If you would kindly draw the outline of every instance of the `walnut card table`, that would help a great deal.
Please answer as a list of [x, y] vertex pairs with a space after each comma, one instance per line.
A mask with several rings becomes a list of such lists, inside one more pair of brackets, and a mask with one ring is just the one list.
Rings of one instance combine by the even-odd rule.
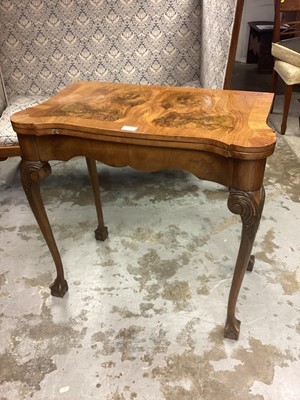
[[58, 276], [50, 287], [52, 295], [63, 297], [68, 289], [59, 252], [45, 210], [40, 192], [40, 182], [51, 173], [49, 160], [68, 160], [75, 156], [85, 156], [90, 174], [97, 211], [98, 227], [95, 232], [96, 239], [105, 240], [108, 229], [104, 226], [95, 160], [116, 167], [130, 166], [145, 171], [154, 171], [169, 168], [179, 168], [190, 172], [201, 179], [217, 182], [229, 188], [228, 208], [232, 213], [240, 215], [242, 223], [241, 242], [236, 262], [229, 296], [225, 332], [226, 338], [239, 339], [240, 322], [235, 315], [236, 304], [245, 271], [253, 269], [254, 257], [250, 255], [261, 217], [264, 201], [263, 180], [266, 160], [274, 151], [276, 140], [274, 133], [266, 123], [274, 94], [264, 93], [139, 85], [97, 82], [76, 82], [63, 90], [44, 103], [14, 114], [11, 119], [13, 127], [17, 133], [22, 152], [21, 175], [22, 183], [30, 205], [53, 257]]

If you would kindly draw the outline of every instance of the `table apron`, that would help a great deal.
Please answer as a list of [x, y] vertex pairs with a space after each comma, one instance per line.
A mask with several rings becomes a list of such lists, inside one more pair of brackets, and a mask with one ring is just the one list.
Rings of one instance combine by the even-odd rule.
[[201, 179], [219, 183], [227, 187], [245, 191], [256, 191], [261, 188], [263, 181], [266, 159], [248, 160], [222, 156], [208, 151], [167, 147], [161, 147], [104, 141], [72, 137], [50, 136], [22, 136], [20, 142], [23, 158], [29, 161], [40, 161], [61, 160], [66, 161], [77, 156], [84, 156], [114, 167], [124, 167], [129, 166], [138, 170], [147, 171], [156, 171], [171, 168], [186, 170]]

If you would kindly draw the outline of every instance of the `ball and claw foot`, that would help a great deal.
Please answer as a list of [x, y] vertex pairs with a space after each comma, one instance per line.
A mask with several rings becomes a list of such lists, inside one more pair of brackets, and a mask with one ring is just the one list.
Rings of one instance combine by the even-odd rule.
[[240, 331], [240, 328], [241, 322], [235, 318], [234, 321], [229, 321], [227, 320], [225, 325], [224, 336], [226, 338], [234, 340], [238, 340]]
[[64, 297], [65, 293], [68, 291], [68, 285], [66, 280], [63, 280], [63, 282], [60, 281], [56, 278], [54, 282], [50, 285], [51, 295], [57, 297]]
[[108, 230], [106, 226], [101, 226], [103, 227], [99, 227], [94, 231], [96, 240], [103, 241], [105, 241], [108, 236]]
[[248, 263], [247, 270], [248, 271], [250, 271], [250, 273], [253, 269], [255, 262], [255, 256], [253, 255], [251, 255]]

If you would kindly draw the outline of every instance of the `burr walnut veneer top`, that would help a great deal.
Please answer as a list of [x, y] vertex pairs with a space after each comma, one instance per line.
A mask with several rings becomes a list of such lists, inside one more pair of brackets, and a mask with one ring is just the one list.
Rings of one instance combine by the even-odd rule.
[[227, 157], [234, 157], [242, 159], [256, 159], [269, 157], [274, 150], [276, 138], [274, 133], [268, 126], [266, 121], [273, 99], [273, 94], [267, 93], [155, 86], [100, 82], [76, 82], [58, 93], [44, 103], [14, 114], [11, 119], [15, 131], [20, 135], [59, 135], [88, 138], [97, 140], [142, 145], [192, 149], [208, 151]]

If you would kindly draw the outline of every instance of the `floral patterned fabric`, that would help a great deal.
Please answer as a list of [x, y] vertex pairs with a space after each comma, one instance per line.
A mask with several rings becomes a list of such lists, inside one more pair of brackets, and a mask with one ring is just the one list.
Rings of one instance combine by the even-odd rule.
[[7, 105], [6, 93], [5, 90], [3, 78], [1, 68], [0, 69], [0, 116]]
[[40, 96], [16, 96], [11, 99], [10, 104], [4, 111], [1, 116], [0, 121], [0, 146], [9, 146], [18, 145], [18, 141], [17, 136], [12, 127], [10, 120], [10, 116], [16, 112], [21, 111], [21, 110], [38, 104], [46, 100], [47, 98]]
[[200, 19], [200, 2], [196, 0], [152, 0], [145, 2], [128, 0], [114, 1], [92, 0], [26, 0], [21, 2], [17, 0], [3, 0], [0, 4], [0, 23], [3, 33], [0, 38], [0, 57], [8, 95], [49, 95], [76, 80], [98, 80], [148, 84], [182, 85], [189, 81], [199, 79]]
[[213, 88], [222, 88], [224, 83], [233, 28], [235, 17], [235, 13], [237, 4], [237, 0], [222, 0], [218, 1], [206, 0], [202, 0], [201, 15], [201, 27], [200, 32], [201, 36], [200, 47], [200, 67], [199, 71], [200, 77], [200, 82], [202, 87]]

